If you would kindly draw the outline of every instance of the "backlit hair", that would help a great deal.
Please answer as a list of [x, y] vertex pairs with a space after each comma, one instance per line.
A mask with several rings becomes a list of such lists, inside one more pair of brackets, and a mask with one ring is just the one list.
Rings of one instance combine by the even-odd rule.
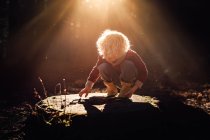
[[96, 44], [98, 51], [99, 55], [100, 55], [104, 58], [111, 57], [115, 57], [116, 59], [116, 56], [120, 57], [126, 53], [130, 48], [130, 43], [127, 37], [122, 33], [117, 31], [111, 30], [105, 30], [98, 39], [96, 43]]

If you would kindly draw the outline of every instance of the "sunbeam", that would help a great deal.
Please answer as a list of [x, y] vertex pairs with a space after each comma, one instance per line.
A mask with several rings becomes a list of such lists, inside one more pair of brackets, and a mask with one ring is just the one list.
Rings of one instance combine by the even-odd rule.
[[[161, 9], [157, 2], [151, 2], [143, 0], [138, 1], [118, 0], [113, 1], [109, 0], [104, 1], [102, 0], [63, 0], [62, 2], [58, 1], [49, 2], [47, 7], [46, 7], [27, 23], [23, 27], [18, 35], [13, 54], [15, 56], [13, 61], [17, 63], [24, 58], [26, 62], [30, 62], [34, 60], [38, 73], [42, 73], [45, 75], [49, 75], [48, 71], [52, 69], [51, 67], [56, 64], [54, 68], [55, 71], [72, 71], [72, 67], [84, 69], [88, 67], [94, 63], [97, 56], [95, 45], [96, 40], [103, 30], [108, 29], [119, 30], [127, 35], [131, 42], [132, 48], [138, 51], [146, 60], [152, 75], [155, 79], [159, 79], [163, 75], [165, 75], [172, 80], [175, 80], [188, 70], [187, 76], [193, 73], [190, 71], [199, 71], [198, 67], [194, 67], [197, 58], [193, 50], [189, 50], [192, 43], [188, 38], [186, 32], [181, 28], [176, 20], [171, 17], [163, 8]], [[48, 63], [42, 62], [37, 63], [35, 59], [38, 57], [43, 60], [47, 60]], [[16, 54], [16, 49], [19, 49], [20, 54]], [[78, 64], [81, 59], [86, 60]], [[51, 74], [49, 77], [54, 78]]]

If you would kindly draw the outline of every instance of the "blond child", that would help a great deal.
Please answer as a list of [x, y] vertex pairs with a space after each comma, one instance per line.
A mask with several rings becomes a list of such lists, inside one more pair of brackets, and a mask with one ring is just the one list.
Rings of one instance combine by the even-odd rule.
[[[127, 37], [122, 33], [117, 31], [111, 30], [105, 30], [102, 34], [98, 39], [96, 43], [99, 55], [96, 65], [92, 69], [90, 73], [84, 88], [80, 91], [79, 96], [81, 97], [85, 93], [85, 97], [90, 93], [93, 86], [100, 76], [104, 83], [107, 88], [107, 96], [110, 97], [116, 96], [118, 94], [118, 97], [126, 98], [130, 98], [135, 91], [139, 88], [141, 88], [148, 75], [148, 72], [145, 64], [139, 55], [135, 51], [130, 49], [130, 43]], [[120, 92], [118, 93], [118, 87], [120, 88]]]

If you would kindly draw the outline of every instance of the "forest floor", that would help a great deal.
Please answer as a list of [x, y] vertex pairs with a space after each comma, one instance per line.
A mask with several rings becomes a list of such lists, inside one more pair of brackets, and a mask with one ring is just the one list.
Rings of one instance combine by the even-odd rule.
[[[101, 125], [85, 126], [79, 125], [73, 128], [53, 127], [49, 126], [38, 121], [34, 121], [34, 102], [25, 100], [20, 102], [12, 103], [8, 100], [0, 100], [0, 140], [12, 139], [10, 140], [19, 139], [35, 139], [45, 137], [52, 139], [67, 139], [71, 138], [80, 139], [98, 139], [125, 138], [129, 137], [142, 136], [157, 138], [155, 137], [164, 138], [178, 138], [183, 137], [187, 139], [201, 139], [207, 137], [210, 126], [210, 84], [197, 85], [195, 88], [190, 84], [184, 88], [176, 89], [167, 88], [162, 86], [155, 88], [146, 89], [137, 93], [141, 96], [148, 96], [160, 100], [158, 112], [153, 112], [149, 109], [145, 109], [144, 111], [137, 114], [125, 114], [128, 116], [120, 118], [123, 124], [115, 128], [115, 123], [108, 121], [120, 121], [118, 120], [113, 120], [109, 119]], [[74, 87], [69, 87], [68, 89], [70, 93], [77, 92], [82, 88]], [[125, 131], [120, 127], [126, 127]], [[111, 124], [108, 127], [106, 123]], [[95, 89], [95, 91], [99, 91], [99, 89]], [[116, 133], [110, 132], [111, 131], [115, 131]], [[139, 121], [142, 123], [135, 123]]]

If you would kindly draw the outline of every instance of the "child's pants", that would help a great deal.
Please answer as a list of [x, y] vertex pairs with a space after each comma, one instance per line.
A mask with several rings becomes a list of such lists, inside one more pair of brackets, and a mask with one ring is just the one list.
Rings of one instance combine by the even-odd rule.
[[120, 85], [120, 81], [122, 81], [128, 83], [133, 83], [136, 79], [138, 74], [137, 69], [133, 62], [128, 60], [126, 60], [120, 64], [120, 74], [115, 68], [115, 67], [108, 63], [103, 63], [98, 66], [98, 69], [101, 77], [104, 81], [108, 82], [112, 82], [118, 86]]

